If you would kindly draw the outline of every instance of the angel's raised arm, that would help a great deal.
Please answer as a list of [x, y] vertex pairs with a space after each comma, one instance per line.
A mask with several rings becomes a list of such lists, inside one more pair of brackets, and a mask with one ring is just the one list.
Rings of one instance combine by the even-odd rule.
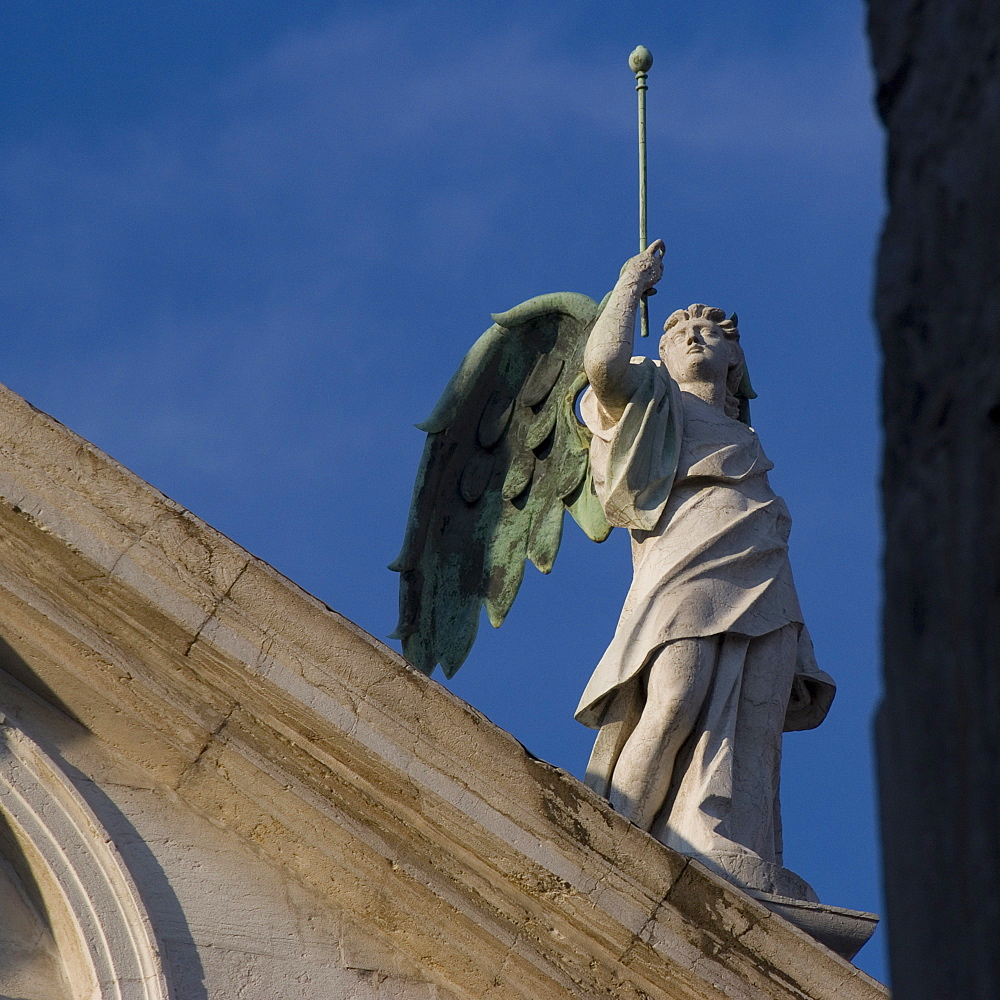
[[642, 296], [651, 293], [663, 272], [664, 243], [657, 239], [644, 251], [627, 261], [609, 298], [588, 339], [584, 356], [585, 371], [599, 402], [606, 413], [615, 420], [619, 419], [635, 390], [636, 371], [631, 364], [635, 318]]

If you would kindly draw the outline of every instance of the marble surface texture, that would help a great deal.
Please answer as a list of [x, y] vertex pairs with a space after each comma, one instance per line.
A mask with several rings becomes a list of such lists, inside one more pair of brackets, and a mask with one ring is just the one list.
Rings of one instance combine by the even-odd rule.
[[618, 810], [669, 847], [698, 859], [742, 887], [817, 902], [814, 892], [800, 879], [783, 868], [779, 792], [782, 732], [818, 726], [832, 701], [835, 685], [816, 663], [795, 590], [788, 558], [789, 513], [767, 480], [771, 466], [753, 429], [742, 418], [740, 393], [749, 386], [736, 317], [699, 303], [673, 313], [665, 325], [658, 361], [630, 356], [637, 307], [662, 274], [663, 245], [659, 242], [627, 263], [591, 335], [585, 359], [591, 385], [580, 407], [593, 436], [591, 455], [595, 488], [610, 523], [630, 530], [634, 576], [615, 635], [581, 698], [576, 718], [600, 730], [586, 780]]

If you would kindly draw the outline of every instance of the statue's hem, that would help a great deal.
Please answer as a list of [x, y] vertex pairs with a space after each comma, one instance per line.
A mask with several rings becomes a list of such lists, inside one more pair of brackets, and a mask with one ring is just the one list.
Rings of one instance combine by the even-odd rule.
[[[819, 898], [810, 885], [795, 873], [774, 862], [768, 862], [752, 851], [745, 849], [702, 851], [689, 850], [680, 852], [695, 859], [717, 874], [749, 893], [760, 892], [770, 895], [812, 903], [819, 903]], [[673, 843], [667, 843], [672, 847], [677, 848]]]

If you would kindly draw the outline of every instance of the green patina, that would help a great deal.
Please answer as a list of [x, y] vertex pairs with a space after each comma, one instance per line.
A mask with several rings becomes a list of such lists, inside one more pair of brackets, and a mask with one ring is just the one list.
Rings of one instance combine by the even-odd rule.
[[392, 637], [402, 640], [404, 655], [428, 675], [439, 662], [448, 678], [462, 665], [474, 643], [483, 606], [495, 628], [502, 623], [518, 593], [528, 559], [543, 573], [551, 571], [560, 543], [566, 509], [591, 539], [603, 541], [611, 530], [593, 488], [589, 460], [590, 433], [577, 418], [574, 403], [587, 382], [583, 369], [583, 350], [602, 305], [579, 293], [556, 293], [533, 298], [500, 315], [466, 355], [430, 416], [417, 427], [428, 434], [417, 476], [402, 551], [389, 568], [400, 573], [400, 618]]

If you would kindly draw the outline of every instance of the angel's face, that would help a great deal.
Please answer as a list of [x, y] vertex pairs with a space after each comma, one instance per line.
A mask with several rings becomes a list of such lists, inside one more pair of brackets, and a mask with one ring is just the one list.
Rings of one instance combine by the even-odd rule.
[[660, 344], [660, 355], [670, 373], [678, 383], [726, 380], [730, 361], [730, 352], [727, 339], [723, 331], [718, 325], [707, 319], [697, 318], [677, 324], [663, 334]]

